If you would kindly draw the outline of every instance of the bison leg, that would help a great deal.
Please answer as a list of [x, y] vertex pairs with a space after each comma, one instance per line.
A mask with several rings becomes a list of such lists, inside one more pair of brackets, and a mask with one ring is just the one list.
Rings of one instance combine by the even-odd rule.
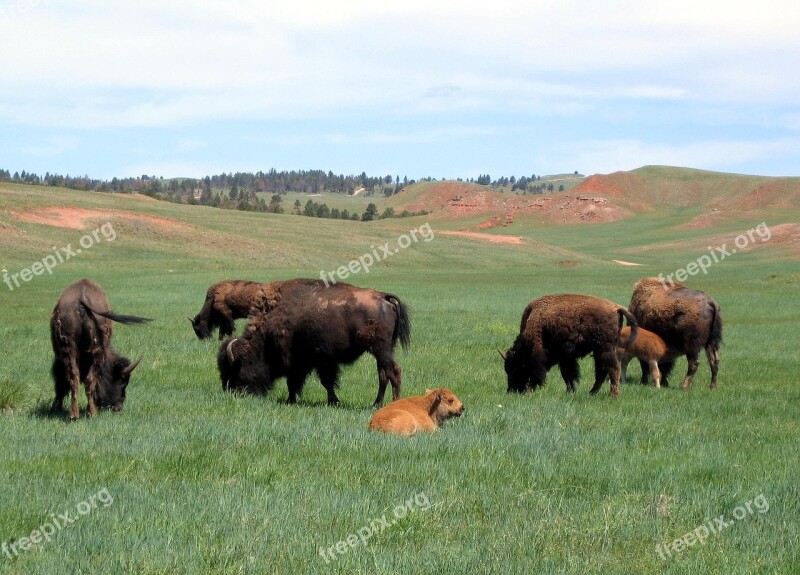
[[660, 389], [661, 375], [659, 369], [657, 360], [651, 359], [649, 362], [650, 373], [655, 383], [655, 387]]
[[664, 361], [659, 362], [659, 368], [661, 376], [661, 387], [668, 387], [669, 385], [668, 378], [674, 366], [675, 360], [671, 358], [670, 360]]
[[97, 413], [96, 401], [95, 400], [97, 391], [98, 379], [98, 375], [93, 366], [90, 370], [86, 378], [87, 411], [90, 417], [94, 417]]
[[710, 387], [710, 389], [716, 389], [717, 385], [717, 380], [719, 365], [719, 353], [717, 349], [713, 349], [710, 347], [706, 347], [706, 354], [708, 359], [712, 377]]
[[64, 398], [70, 393], [69, 376], [65, 374], [64, 365], [56, 360], [53, 366], [53, 374], [55, 382], [55, 397], [51, 409], [51, 413], [63, 412], [63, 404]]
[[379, 386], [377, 396], [373, 405], [376, 409], [382, 407], [387, 386], [391, 381], [393, 401], [399, 400], [401, 395], [402, 375], [402, 371], [399, 365], [393, 359], [390, 355], [382, 355], [376, 358], [379, 381]]
[[618, 355], [618, 360], [620, 360], [620, 369], [621, 373], [620, 378], [621, 382], [627, 382], [627, 367], [631, 360], [633, 356], [625, 353], [620, 357]]
[[648, 380], [649, 366], [647, 361], [643, 360], [639, 360], [640, 365], [641, 369], [641, 374], [640, 385], [648, 385]]
[[235, 322], [232, 317], [232, 315], [223, 315], [219, 323], [219, 339], [222, 340], [228, 336], [235, 334]]
[[307, 373], [301, 372], [292, 372], [287, 375], [287, 383], [289, 396], [287, 400], [289, 404], [295, 404], [297, 401], [297, 396], [302, 390]]
[[574, 394], [576, 390], [575, 385], [580, 377], [580, 370], [577, 358], [571, 357], [563, 359], [559, 362], [559, 370], [566, 384], [567, 391]]
[[329, 406], [334, 406], [339, 404], [339, 400], [335, 393], [335, 389], [338, 385], [339, 371], [338, 365], [333, 365], [316, 369], [320, 379], [327, 392], [327, 401]]
[[616, 352], [612, 351], [598, 352], [593, 353], [595, 368], [595, 382], [589, 393], [593, 395], [600, 391], [602, 385], [606, 378], [611, 379], [611, 388], [610, 393], [612, 397], [619, 397], [619, 392], [620, 370]]
[[528, 382], [528, 390], [533, 391], [543, 386], [546, 380], [548, 370], [552, 363], [548, 364], [546, 353], [542, 352], [538, 353], [535, 352], [531, 354], [530, 375]]
[[695, 375], [699, 365], [699, 358], [697, 353], [693, 353], [689, 352], [691, 353], [687, 353], [688, 368], [682, 387], [684, 389], [689, 389], [691, 385], [694, 375]]
[[71, 395], [71, 401], [69, 411], [69, 419], [73, 421], [79, 419], [80, 413], [78, 403], [78, 397], [80, 389], [80, 374], [75, 357], [71, 357], [64, 361], [64, 369], [67, 375], [69, 382], [69, 388]]

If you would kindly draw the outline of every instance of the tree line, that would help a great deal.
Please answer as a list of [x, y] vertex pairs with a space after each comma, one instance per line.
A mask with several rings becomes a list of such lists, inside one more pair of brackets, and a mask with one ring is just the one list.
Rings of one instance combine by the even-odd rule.
[[[65, 188], [88, 191], [138, 193], [171, 202], [259, 212], [284, 213], [281, 195], [291, 192], [314, 194], [328, 192], [352, 195], [358, 192], [368, 196], [391, 196], [418, 181], [395, 175], [373, 177], [363, 172], [359, 175], [344, 175], [322, 170], [278, 171], [273, 168], [268, 171], [225, 173], [197, 178], [165, 178], [145, 175], [107, 180], [91, 178], [87, 175], [73, 176], [47, 172], [43, 175], [24, 171], [12, 173], [8, 170], [0, 169], [0, 181]], [[396, 215], [391, 207], [380, 214], [371, 210], [360, 214], [334, 209], [310, 200], [301, 208], [297, 201], [291, 213], [313, 217], [356, 219], [364, 221], [389, 217], [401, 217], [420, 214], [405, 211]], [[541, 193], [554, 190], [553, 183], [541, 182], [541, 176], [502, 177], [494, 180], [488, 175], [481, 174], [477, 179], [457, 180], [497, 187], [509, 187], [518, 193]], [[434, 181], [429, 177], [419, 181]]]

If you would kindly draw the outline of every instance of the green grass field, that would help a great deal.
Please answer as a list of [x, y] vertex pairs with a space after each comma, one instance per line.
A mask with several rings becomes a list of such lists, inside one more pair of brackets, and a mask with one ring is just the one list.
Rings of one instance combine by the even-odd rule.
[[[729, 257], [685, 283], [712, 295], [723, 309], [725, 328], [719, 390], [708, 390], [710, 374], [704, 357], [691, 390], [679, 390], [686, 359], [679, 360], [668, 389], [623, 384], [619, 400], [609, 398], [607, 382], [598, 397], [587, 394], [594, 374], [590, 358], [582, 362], [583, 380], [572, 397], [555, 369], [543, 389], [527, 396], [509, 395], [497, 347], [508, 349], [516, 336], [523, 307], [537, 295], [559, 292], [589, 293], [627, 304], [636, 279], [682, 268], [707, 250], [658, 249], [664, 243], [797, 221], [798, 212], [766, 212], [713, 229], [681, 231], [674, 227], [697, 215], [697, 210], [665, 206], [636, 220], [581, 226], [550, 226], [519, 223], [502, 231], [527, 238], [523, 245], [503, 245], [441, 234], [428, 242], [419, 241], [345, 281], [397, 294], [413, 311], [412, 347], [395, 355], [403, 370], [403, 396], [421, 394], [426, 388], [449, 387], [464, 401], [466, 414], [437, 433], [404, 439], [366, 431], [378, 382], [374, 362], [368, 355], [342, 372], [339, 408], [327, 408], [323, 386], [310, 377], [299, 405], [286, 405], [286, 383], [281, 379], [267, 398], [235, 397], [222, 391], [215, 364], [218, 341], [197, 341], [185, 316], [197, 314], [209, 284], [227, 278], [267, 280], [320, 276], [428, 221], [435, 234], [437, 221], [423, 217], [367, 223], [226, 211], [94, 193], [0, 185], [0, 266], [10, 274], [18, 272], [109, 222], [117, 238], [100, 240], [68, 260], [12, 290], [0, 282], [1, 335], [0, 396], [0, 573], [250, 574], [331, 573], [361, 574], [496, 573], [800, 573], [799, 401], [800, 263], [784, 245], [768, 244]], [[124, 411], [71, 423], [47, 413], [52, 397], [49, 315], [63, 287], [85, 276], [103, 285], [116, 312], [154, 317], [151, 325], [115, 327], [113, 348], [131, 358], [145, 356], [132, 378]], [[96, 210], [83, 231], [24, 222], [16, 216], [54, 206]], [[662, 559], [655, 550], [721, 517], [729, 526]], [[27, 540], [66, 513], [73, 521], [36, 543]], [[636, 260], [642, 267], [618, 266], [611, 259]], [[638, 382], [639, 367], [632, 363], [629, 375]]]

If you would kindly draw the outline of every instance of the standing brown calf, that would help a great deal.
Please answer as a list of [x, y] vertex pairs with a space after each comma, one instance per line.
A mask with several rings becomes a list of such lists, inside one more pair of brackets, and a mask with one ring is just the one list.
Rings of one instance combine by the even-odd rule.
[[[676, 350], [670, 349], [661, 337], [654, 333], [639, 327], [637, 336], [632, 342], [629, 337], [631, 328], [627, 326], [620, 331], [620, 344], [617, 348], [617, 354], [621, 367], [621, 380], [625, 382], [627, 365], [634, 357], [648, 366], [656, 387], [661, 388], [661, 373], [657, 364], [664, 360], [673, 360], [683, 354]], [[643, 370], [641, 384], [647, 385], [647, 372]]]
[[398, 400], [375, 412], [372, 417], [369, 424], [369, 430], [411, 436], [418, 431], [435, 431], [448, 418], [461, 416], [465, 410], [462, 402], [448, 389], [440, 388], [435, 390], [427, 390], [425, 396], [416, 396]]

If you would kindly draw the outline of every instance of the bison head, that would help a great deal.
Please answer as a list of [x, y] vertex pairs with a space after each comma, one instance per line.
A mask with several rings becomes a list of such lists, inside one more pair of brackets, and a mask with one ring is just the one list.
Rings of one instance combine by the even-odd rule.
[[504, 366], [508, 383], [507, 392], [524, 393], [530, 379], [530, 367], [527, 359], [528, 355], [519, 350], [516, 341], [515, 344], [504, 354], [498, 350], [504, 361]]
[[126, 391], [132, 371], [136, 368], [141, 361], [141, 357], [133, 363], [126, 358], [113, 353], [104, 363], [102, 374], [95, 391], [95, 400], [98, 407], [103, 408], [110, 408], [114, 411], [121, 411], [126, 397]]
[[187, 316], [187, 317], [192, 324], [193, 329], [197, 337], [202, 340], [207, 339], [211, 337], [211, 331], [210, 331], [207, 318], [201, 316], [201, 314], [199, 314], [193, 319]]
[[258, 395], [264, 395], [272, 385], [269, 373], [269, 368], [263, 359], [263, 354], [258, 354], [252, 341], [240, 338], [230, 337], [224, 341], [220, 347], [217, 358], [217, 363], [223, 388], [225, 390], [236, 392], [247, 392]]
[[454, 417], [458, 417], [462, 415], [465, 409], [462, 402], [459, 399], [451, 390], [444, 388], [440, 388], [435, 390], [426, 390], [426, 395], [430, 394], [434, 394], [434, 400], [431, 407], [430, 414], [436, 421], [442, 421]]

